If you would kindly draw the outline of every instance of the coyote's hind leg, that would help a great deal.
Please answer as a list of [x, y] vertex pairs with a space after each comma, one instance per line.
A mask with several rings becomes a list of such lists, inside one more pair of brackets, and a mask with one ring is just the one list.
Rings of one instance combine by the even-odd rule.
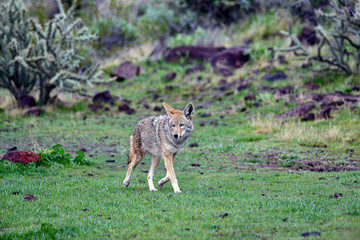
[[141, 148], [141, 146], [137, 146], [136, 143], [134, 145], [133, 140], [133, 136], [131, 136], [130, 141], [130, 147], [128, 163], [128, 168], [127, 172], [126, 177], [123, 182], [124, 186], [127, 187], [130, 183], [131, 179], [131, 175], [133, 170], [136, 166], [143, 158], [145, 154], [145, 153]]

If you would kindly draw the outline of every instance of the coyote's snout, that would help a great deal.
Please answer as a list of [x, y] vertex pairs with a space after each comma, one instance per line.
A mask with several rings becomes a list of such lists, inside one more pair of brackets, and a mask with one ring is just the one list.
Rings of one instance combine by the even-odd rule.
[[181, 193], [180, 189], [178, 185], [173, 166], [176, 154], [181, 151], [186, 144], [190, 136], [194, 129], [193, 121], [194, 111], [194, 107], [192, 103], [188, 103], [183, 111], [177, 110], [165, 103], [163, 103], [167, 115], [155, 117], [155, 116], [141, 120], [137, 123], [133, 132], [130, 138], [130, 145], [127, 174], [123, 183], [126, 188], [129, 185], [131, 180], [131, 174], [134, 168], [143, 158], [148, 152], [151, 156], [151, 166], [148, 175], [148, 180], [150, 191], [157, 191], [153, 183], [153, 178], [155, 169], [163, 156], [167, 171], [167, 175], [157, 183], [161, 187], [170, 180], [172, 184], [175, 193]]

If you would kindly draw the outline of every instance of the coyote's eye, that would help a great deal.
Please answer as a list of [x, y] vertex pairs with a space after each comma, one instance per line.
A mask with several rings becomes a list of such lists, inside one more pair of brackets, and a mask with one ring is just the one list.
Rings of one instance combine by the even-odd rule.
[[173, 124], [170, 126], [173, 128], [176, 126]]
[[180, 127], [183, 127], [184, 125], [185, 124], [180, 124]]

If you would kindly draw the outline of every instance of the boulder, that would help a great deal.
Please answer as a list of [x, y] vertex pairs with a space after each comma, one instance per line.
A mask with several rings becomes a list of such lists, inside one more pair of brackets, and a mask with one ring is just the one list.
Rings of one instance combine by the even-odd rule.
[[262, 77], [262, 81], [263, 80], [271, 82], [279, 80], [282, 80], [287, 79], [287, 75], [282, 71], [278, 71], [280, 72], [269, 74], [267, 74]]
[[286, 112], [279, 115], [280, 118], [291, 117], [303, 117], [307, 116], [308, 113], [316, 107], [314, 103], [313, 102], [309, 102], [298, 106]]
[[130, 107], [127, 103], [123, 103], [125, 104], [120, 105], [118, 108], [120, 112], [125, 112], [129, 115], [133, 114], [135, 113], [135, 109], [131, 108]]
[[29, 151], [24, 151], [14, 150], [6, 153], [2, 158], [2, 160], [6, 160], [5, 159], [11, 162], [20, 163], [21, 163], [24, 165], [26, 165], [32, 162], [35, 162], [41, 159], [42, 158], [38, 155], [34, 153]]
[[140, 66], [135, 65], [131, 62], [130, 61], [126, 61], [114, 69], [111, 75], [111, 76], [116, 77], [118, 81], [122, 81], [126, 79], [130, 79], [134, 77], [139, 75], [141, 73], [142, 69]]
[[110, 93], [109, 91], [104, 91], [99, 93], [98, 93], [94, 95], [93, 100], [92, 98], [93, 103], [99, 103], [112, 104], [113, 106], [114, 102], [114, 99]]
[[224, 50], [226, 48], [224, 47], [211, 47], [199, 46], [183, 45], [171, 49], [165, 53], [165, 61], [168, 62], [174, 62], [179, 61], [181, 57], [186, 57], [191, 60], [208, 60], [212, 59], [214, 55]]
[[175, 79], [177, 75], [175, 72], [169, 72], [168, 74], [164, 75], [162, 79], [163, 79], [163, 81], [167, 82], [171, 81]]
[[211, 61], [212, 66], [216, 69], [231, 68], [238, 68], [242, 67], [245, 63], [249, 61], [250, 57], [250, 55], [244, 52], [250, 47], [244, 46], [236, 46], [238, 47], [234, 47], [226, 49], [220, 52], [215, 55], [214, 56]]
[[29, 108], [34, 107], [36, 106], [36, 102], [34, 98], [31, 96], [21, 96], [18, 100], [17, 102], [18, 106], [18, 107], [23, 108]]

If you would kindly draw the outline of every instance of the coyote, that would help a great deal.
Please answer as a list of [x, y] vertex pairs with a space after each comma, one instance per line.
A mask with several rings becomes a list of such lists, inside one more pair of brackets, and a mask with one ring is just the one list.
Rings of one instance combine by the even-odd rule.
[[154, 172], [160, 161], [162, 155], [164, 159], [167, 172], [166, 176], [158, 182], [159, 187], [161, 187], [170, 180], [175, 193], [181, 193], [180, 189], [178, 185], [173, 166], [176, 154], [181, 151], [186, 144], [190, 136], [194, 129], [193, 121], [194, 111], [194, 107], [192, 103], [187, 104], [183, 111], [177, 110], [165, 103], [163, 103], [167, 115], [160, 116], [156, 117], [154, 116], [141, 120], [137, 123], [131, 136], [130, 137], [130, 146], [128, 162], [128, 168], [125, 180], [122, 182], [126, 188], [130, 183], [131, 179], [131, 174], [134, 168], [143, 158], [148, 152], [151, 156], [151, 166], [147, 177], [150, 191], [157, 191], [153, 183]]

